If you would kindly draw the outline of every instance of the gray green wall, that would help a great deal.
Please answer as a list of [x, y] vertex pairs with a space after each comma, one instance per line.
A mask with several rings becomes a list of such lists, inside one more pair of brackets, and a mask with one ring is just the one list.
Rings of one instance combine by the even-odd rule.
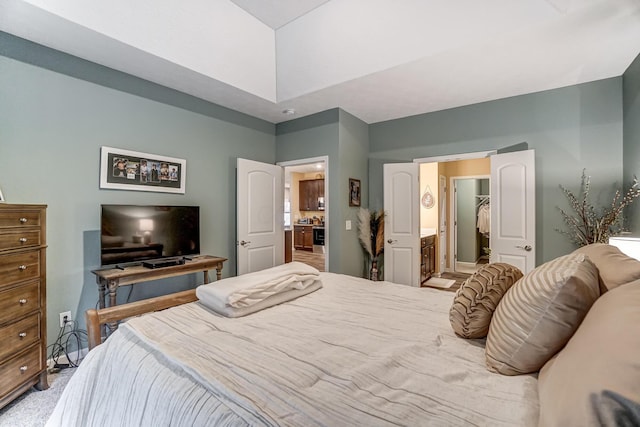
[[[348, 207], [348, 178], [362, 179], [362, 207], [382, 208], [382, 163], [390, 161], [410, 161], [415, 158], [494, 149], [524, 142], [536, 150], [537, 230], [537, 257], [539, 263], [571, 250], [570, 244], [553, 229], [562, 225], [556, 206], [567, 206], [557, 184], [577, 189], [582, 168], [592, 175], [594, 188], [606, 195], [621, 178], [624, 152], [624, 178], [638, 174], [640, 159], [640, 100], [640, 65], [637, 59], [623, 77], [369, 125], [338, 108], [278, 125], [274, 125], [116, 71], [29, 42], [0, 32], [0, 184], [8, 203], [48, 203], [48, 335], [50, 343], [56, 336], [58, 312], [71, 310], [83, 328], [83, 311], [97, 303], [97, 288], [91, 270], [99, 267], [99, 207], [101, 203], [188, 204], [201, 206], [202, 251], [228, 257], [223, 276], [235, 275], [235, 184], [235, 167], [237, 156], [269, 163], [328, 155], [330, 271], [360, 275], [363, 256], [357, 238], [356, 208]], [[103, 145], [187, 159], [187, 193], [183, 195], [99, 189], [99, 153]], [[144, 283], [133, 288], [132, 300], [192, 287], [201, 278], [193, 276], [181, 281]], [[352, 231], [344, 230], [345, 220], [352, 220]], [[118, 298], [123, 301], [129, 289], [123, 287]], [[623, 93], [625, 122], [623, 144]]]
[[[640, 177], [640, 56], [638, 56], [626, 71], [623, 76], [624, 146], [624, 177], [626, 184], [625, 188], [631, 185], [634, 176]], [[637, 200], [625, 213], [628, 220], [629, 228], [635, 235], [640, 235], [640, 200]]]
[[570, 251], [574, 248], [567, 239], [554, 230], [563, 226], [557, 207], [568, 208], [559, 184], [578, 191], [583, 167], [592, 178], [593, 196], [609, 204], [613, 186], [622, 184], [623, 143], [622, 100], [622, 77], [618, 77], [570, 87], [509, 98], [395, 120], [370, 125], [370, 205], [374, 208], [382, 206], [382, 163], [386, 161], [409, 161], [418, 158], [451, 154], [492, 150], [526, 141], [536, 152], [536, 255], [538, 264]]
[[[368, 195], [368, 162], [369, 140], [368, 125], [354, 116], [340, 109], [339, 134], [339, 142], [340, 164], [338, 194], [338, 202], [342, 209], [337, 226], [342, 254], [339, 260], [339, 272], [355, 276], [368, 277], [363, 275], [364, 257], [363, 251], [358, 238], [358, 223], [357, 218], [359, 207], [349, 207], [349, 178], [359, 179], [361, 183], [361, 207], [367, 208], [369, 204]], [[345, 223], [348, 219], [352, 224], [351, 230], [345, 230]]]
[[470, 263], [475, 263], [477, 259], [476, 248], [476, 241], [475, 237], [477, 232], [476, 226], [477, 222], [476, 210], [475, 206], [476, 194], [479, 194], [476, 189], [476, 184], [478, 180], [470, 178], [468, 179], [456, 179], [456, 193], [455, 193], [457, 209], [457, 214], [456, 218], [457, 230], [456, 261]]
[[[99, 267], [100, 203], [198, 205], [201, 209], [201, 228], [202, 252], [228, 257], [222, 276], [235, 275], [235, 185], [235, 166], [237, 156], [270, 163], [275, 163], [275, 125], [219, 107], [131, 76], [0, 33], [0, 185], [7, 201], [11, 203], [48, 203], [47, 327], [49, 344], [54, 341], [58, 331], [58, 313], [70, 309], [84, 329], [84, 311], [96, 305], [98, 298], [95, 280], [91, 270]], [[187, 160], [186, 194], [182, 195], [131, 191], [103, 190], [99, 189], [99, 156], [102, 145], [182, 158]], [[132, 300], [185, 289], [203, 279], [194, 275], [181, 281], [143, 283], [133, 287]], [[129, 288], [123, 286], [118, 295], [121, 302], [127, 295]]]
[[[282, 162], [322, 156], [328, 156], [329, 169], [326, 177], [329, 183], [328, 237], [329, 271], [360, 276], [362, 272], [363, 256], [357, 238], [356, 208], [348, 206], [348, 178], [362, 179], [363, 191], [362, 207], [367, 207], [367, 180], [368, 126], [362, 121], [340, 109], [334, 109], [276, 125], [277, 140], [276, 155], [277, 162]], [[347, 231], [344, 226], [346, 220], [352, 220], [352, 229]]]

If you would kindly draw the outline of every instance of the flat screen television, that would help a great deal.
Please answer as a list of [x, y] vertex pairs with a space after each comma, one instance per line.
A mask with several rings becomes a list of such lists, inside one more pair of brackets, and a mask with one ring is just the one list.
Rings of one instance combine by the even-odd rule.
[[199, 217], [199, 206], [163, 206], [119, 205], [103, 204], [101, 208], [101, 266], [141, 262], [147, 260], [181, 256], [195, 255], [200, 253]]

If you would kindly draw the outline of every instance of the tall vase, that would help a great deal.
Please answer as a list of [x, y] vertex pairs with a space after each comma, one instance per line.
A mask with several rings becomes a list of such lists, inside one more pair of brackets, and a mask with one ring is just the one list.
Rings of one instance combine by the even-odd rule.
[[373, 281], [377, 281], [378, 279], [377, 259], [373, 259], [372, 262], [370, 273], [370, 280]]

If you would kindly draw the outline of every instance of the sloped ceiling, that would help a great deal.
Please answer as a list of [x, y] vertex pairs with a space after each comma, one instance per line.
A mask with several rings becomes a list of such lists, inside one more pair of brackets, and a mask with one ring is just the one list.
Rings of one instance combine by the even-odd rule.
[[[371, 123], [613, 77], [622, 75], [640, 51], [640, 2], [636, 0], [491, 0], [479, 2], [475, 0], [196, 0], [181, 3], [174, 0], [112, 0], [108, 2], [89, 2], [85, 0], [3, 0], [0, 4], [0, 30], [274, 123], [337, 107]], [[289, 108], [295, 110], [294, 114], [282, 113]]]

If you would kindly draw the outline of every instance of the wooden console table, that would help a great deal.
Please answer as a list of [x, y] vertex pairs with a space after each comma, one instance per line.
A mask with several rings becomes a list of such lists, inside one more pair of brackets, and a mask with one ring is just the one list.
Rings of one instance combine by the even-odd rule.
[[194, 273], [202, 272], [204, 276], [204, 283], [210, 283], [209, 270], [216, 269], [216, 279], [220, 281], [223, 264], [228, 258], [206, 255], [194, 256], [192, 260], [187, 260], [185, 264], [153, 269], [144, 267], [140, 265], [121, 268], [92, 270], [92, 273], [96, 275], [96, 279], [99, 289], [99, 308], [105, 308], [106, 293], [107, 289], [109, 293], [109, 307], [117, 306], [117, 290], [119, 286], [133, 285], [138, 283], [184, 275]]

